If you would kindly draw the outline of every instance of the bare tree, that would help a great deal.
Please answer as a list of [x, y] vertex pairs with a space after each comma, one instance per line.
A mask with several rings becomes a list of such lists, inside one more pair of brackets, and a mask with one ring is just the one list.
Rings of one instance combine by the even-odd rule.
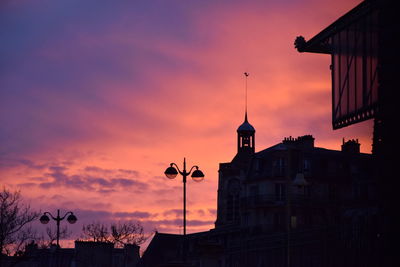
[[112, 223], [110, 227], [111, 231], [111, 234], [113, 242], [117, 247], [122, 247], [126, 244], [134, 244], [139, 245], [146, 241], [147, 237], [145, 236], [143, 227], [139, 222], [127, 221], [128, 222], [124, 222]]
[[20, 191], [11, 192], [4, 187], [0, 194], [0, 257], [5, 254], [10, 255], [13, 253], [17, 254], [30, 239], [35, 239], [35, 233], [29, 225], [33, 221], [38, 217], [39, 213], [32, 211], [29, 205], [23, 205]]
[[[49, 248], [57, 239], [57, 231], [49, 227], [46, 227], [46, 233], [44, 236], [43, 234], [37, 239], [37, 243], [40, 248]], [[71, 234], [71, 231], [68, 230], [67, 226], [64, 226], [64, 227], [60, 229], [59, 238], [62, 239], [68, 238]]]
[[81, 238], [85, 240], [90, 240], [96, 242], [111, 242], [110, 234], [109, 234], [107, 226], [99, 222], [94, 222], [92, 223], [87, 225], [83, 225]]
[[81, 238], [84, 240], [89, 240], [97, 242], [112, 242], [117, 247], [122, 247], [126, 244], [134, 244], [139, 245], [146, 241], [148, 237], [144, 233], [143, 227], [140, 222], [127, 221], [125, 222], [112, 223], [109, 227], [102, 223], [96, 222], [83, 226]]

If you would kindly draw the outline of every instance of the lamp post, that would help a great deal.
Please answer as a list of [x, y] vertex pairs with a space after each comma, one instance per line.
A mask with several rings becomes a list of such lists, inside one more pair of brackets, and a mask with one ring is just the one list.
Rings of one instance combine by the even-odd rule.
[[[199, 167], [195, 165], [191, 167], [189, 171], [186, 170], [186, 160], [184, 157], [183, 166], [183, 170], [181, 171], [176, 163], [170, 163], [170, 167], [167, 168], [164, 173], [165, 173], [166, 177], [170, 179], [174, 179], [178, 174], [179, 173], [183, 178], [183, 229], [184, 243], [186, 242], [186, 188], [187, 176], [191, 174], [192, 179], [196, 182], [200, 182], [204, 179], [204, 175], [202, 171], [198, 169], [200, 168]], [[186, 260], [186, 248], [185, 243], [184, 245], [184, 249], [183, 258], [185, 262]]]
[[288, 178], [286, 194], [287, 194], [286, 200], [287, 198], [287, 255], [287, 267], [290, 267], [290, 233], [292, 225], [291, 210], [291, 186], [295, 186], [299, 188], [301, 188], [305, 187], [308, 183], [305, 179], [303, 173], [297, 173], [295, 179], [291, 180], [292, 179]]
[[55, 217], [49, 212], [44, 212], [44, 214], [40, 217], [40, 221], [42, 224], [46, 224], [49, 223], [50, 219], [51, 218], [56, 221], [57, 227], [57, 249], [59, 248], [59, 244], [60, 228], [60, 222], [65, 219], [65, 217], [69, 214], [68, 218], [67, 216], [67, 220], [70, 224], [74, 224], [77, 220], [77, 217], [70, 211], [64, 214], [65, 215], [61, 217], [60, 215], [60, 211], [58, 208], [57, 213], [57, 217]]

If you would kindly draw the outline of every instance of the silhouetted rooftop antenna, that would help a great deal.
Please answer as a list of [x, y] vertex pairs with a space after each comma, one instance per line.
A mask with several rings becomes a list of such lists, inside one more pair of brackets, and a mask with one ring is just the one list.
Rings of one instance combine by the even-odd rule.
[[249, 73], [248, 72], [244, 72], [245, 78], [245, 120], [247, 123], [247, 79], [249, 75]]

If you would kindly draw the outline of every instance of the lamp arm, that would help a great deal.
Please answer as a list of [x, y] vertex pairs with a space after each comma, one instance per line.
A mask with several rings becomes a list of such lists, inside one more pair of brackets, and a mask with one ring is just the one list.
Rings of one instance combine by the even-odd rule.
[[48, 215], [54, 220], [56, 220], [58, 219], [51, 214], [52, 213], [45, 211], [47, 212], [42, 213], [45, 215], [47, 214]]
[[193, 168], [196, 168], [198, 171], [199, 167], [197, 165], [193, 165], [195, 166], [192, 166], [190, 170], [187, 174], [188, 175], [192, 172]]
[[64, 216], [59, 219], [62, 220], [69, 214], [73, 215], [73, 212], [69, 211], [67, 213], [66, 212]]
[[[175, 167], [181, 175], [185, 175], [185, 173], [181, 171], [176, 163], [170, 163], [171, 168], [172, 166], [176, 166]], [[187, 176], [187, 173], [186, 174]]]

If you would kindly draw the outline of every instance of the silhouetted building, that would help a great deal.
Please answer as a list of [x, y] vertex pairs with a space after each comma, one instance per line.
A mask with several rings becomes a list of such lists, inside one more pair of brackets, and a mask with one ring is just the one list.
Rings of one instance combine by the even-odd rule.
[[144, 253], [137, 267], [164, 266], [180, 266], [182, 257], [182, 236], [180, 235], [161, 233], [156, 232], [152, 240], [147, 249]]
[[381, 265], [388, 266], [400, 266], [396, 250], [398, 226], [396, 198], [397, 186], [397, 166], [398, 136], [397, 132], [398, 116], [397, 92], [399, 85], [399, 53], [400, 39], [396, 38], [399, 34], [399, 19], [398, 2], [394, 0], [365, 0], [307, 41], [301, 35], [295, 40], [295, 45], [299, 52], [305, 52], [331, 54], [332, 94], [332, 123], [334, 129], [357, 123], [374, 117], [373, 150], [376, 160], [375, 164], [378, 170], [377, 180], [378, 202], [380, 215], [381, 239], [382, 246], [376, 249], [381, 251]]
[[39, 249], [37, 245], [33, 242], [26, 247], [26, 253], [20, 257], [6, 257], [2, 263], [2, 266], [7, 267], [103, 267], [135, 267], [140, 257], [139, 254], [139, 246], [131, 244], [124, 245], [124, 248], [114, 248], [113, 243], [103, 242], [75, 241], [75, 248], [61, 248], [57, 249], [56, 246], [52, 246], [48, 249]]
[[[309, 135], [284, 138], [283, 142], [255, 153], [255, 129], [249, 122], [246, 114], [244, 123], [237, 129], [237, 153], [231, 162], [219, 164], [217, 221], [213, 230], [188, 235], [188, 261], [194, 266], [287, 266], [288, 260], [292, 266], [375, 266], [377, 261], [373, 249], [376, 244], [378, 236], [376, 221], [377, 208], [374, 175], [375, 171], [371, 154], [360, 153], [360, 145], [358, 140], [343, 140], [341, 151], [326, 149], [315, 146], [313, 136]], [[158, 264], [166, 263], [163, 246], [179, 248], [181, 240], [179, 235], [157, 234], [141, 259], [142, 267], [161, 266], [149, 264], [150, 260], [157, 259]], [[179, 260], [179, 253], [169, 254], [169, 261]], [[300, 180], [303, 186], [296, 186]]]

